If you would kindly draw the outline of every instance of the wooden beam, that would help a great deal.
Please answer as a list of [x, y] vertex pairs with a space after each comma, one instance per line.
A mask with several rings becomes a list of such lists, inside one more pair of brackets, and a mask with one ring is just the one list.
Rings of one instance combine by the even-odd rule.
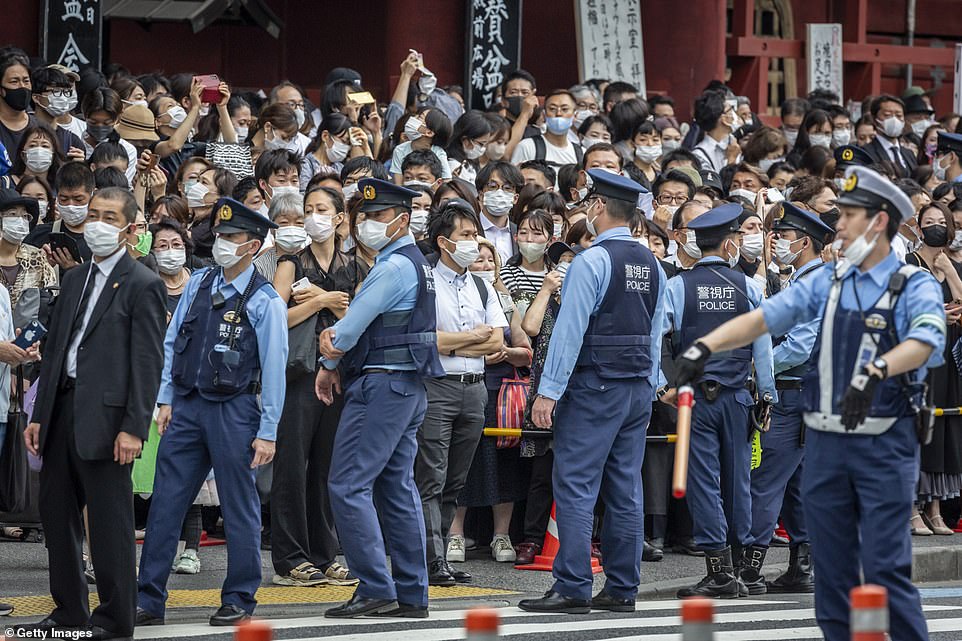
[[[861, 44], [850, 42], [843, 42], [843, 62], [855, 62], [893, 64], [910, 64], [930, 66], [946, 66], [950, 67], [954, 65], [954, 49], [948, 47], [940, 48], [877, 44]], [[805, 40], [786, 40], [775, 38], [743, 37], [731, 37], [727, 43], [727, 53], [733, 56], [787, 58], [803, 59], [805, 55]]]
[[728, 39], [727, 48], [727, 53], [733, 56], [756, 57], [760, 56], [782, 58], [804, 58], [804, 41], [798, 40], [785, 40], [777, 38], [742, 37], [733, 37]]

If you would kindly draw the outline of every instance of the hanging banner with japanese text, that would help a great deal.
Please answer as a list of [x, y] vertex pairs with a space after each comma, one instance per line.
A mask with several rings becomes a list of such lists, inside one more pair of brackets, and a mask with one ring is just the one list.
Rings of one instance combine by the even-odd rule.
[[578, 54], [579, 75], [581, 82], [593, 78], [625, 81], [634, 85], [642, 96], [646, 96], [646, 85], [640, 8], [641, 0], [575, 0], [575, 16]]
[[466, 67], [465, 98], [466, 108], [485, 110], [494, 102], [501, 82], [507, 74], [520, 67], [521, 53], [521, 22], [522, 0], [467, 0], [466, 51], [465, 55]]
[[837, 95], [839, 99], [843, 99], [842, 90], [843, 67], [842, 60], [842, 24], [813, 24], [806, 24], [807, 30], [806, 39], [807, 87], [809, 92], [818, 89], [828, 90]]
[[101, 61], [102, 41], [101, 0], [44, 0], [43, 24], [42, 28], [43, 56], [51, 64], [61, 64], [77, 72], [90, 67], [100, 70]]

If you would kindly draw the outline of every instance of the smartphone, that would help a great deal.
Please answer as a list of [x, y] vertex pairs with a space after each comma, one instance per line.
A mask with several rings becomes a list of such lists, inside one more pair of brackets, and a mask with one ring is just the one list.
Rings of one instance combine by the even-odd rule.
[[376, 102], [374, 98], [370, 92], [364, 91], [365, 92], [348, 93], [347, 97], [350, 102], [354, 102], [360, 104], [373, 104]]
[[66, 234], [61, 232], [51, 232], [48, 237], [50, 246], [52, 250], [65, 249], [75, 261], [79, 263], [83, 262], [80, 253], [79, 248], [75, 240]]
[[766, 191], [766, 199], [768, 203], [776, 203], [784, 201], [785, 199], [781, 192], [777, 189], [773, 188], [768, 188]]
[[147, 172], [149, 172], [155, 168], [156, 168], [160, 158], [158, 154], [151, 152], [150, 159], [147, 168]]
[[307, 277], [304, 277], [295, 282], [291, 285], [292, 292], [296, 292], [302, 289], [308, 288], [311, 284]]
[[26, 327], [24, 327], [20, 334], [13, 342], [18, 347], [25, 350], [41, 339], [46, 335], [47, 329], [36, 319], [30, 322]]
[[220, 101], [221, 95], [218, 89], [220, 82], [219, 77], [215, 74], [207, 74], [209, 75], [195, 76], [195, 79], [199, 80], [203, 87], [203, 91], [201, 95], [201, 103], [216, 103]]

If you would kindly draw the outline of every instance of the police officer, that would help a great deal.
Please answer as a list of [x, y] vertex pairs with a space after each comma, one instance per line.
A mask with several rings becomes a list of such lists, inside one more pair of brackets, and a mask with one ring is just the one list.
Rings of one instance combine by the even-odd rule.
[[[320, 348], [323, 359], [316, 380], [316, 396], [328, 405], [332, 402], [332, 389], [341, 390], [342, 375], [345, 399], [334, 445], [333, 458], [337, 463], [329, 477], [331, 503], [345, 558], [360, 582], [351, 600], [324, 613], [327, 618], [351, 618], [374, 615], [427, 618], [428, 590], [424, 525], [419, 494], [413, 476], [418, 430], [423, 421], [427, 405], [424, 377], [440, 378], [445, 374], [437, 353], [435, 293], [432, 272], [409, 231], [412, 199], [420, 193], [379, 179], [365, 178], [358, 183], [363, 199], [357, 232], [359, 242], [378, 252], [376, 261], [344, 317], [321, 334]], [[393, 576], [387, 569], [379, 516], [388, 538]]]
[[[597, 236], [591, 248], [580, 253], [568, 269], [562, 292], [562, 306], [552, 335], [544, 371], [531, 415], [538, 428], [554, 428], [554, 489], [560, 546], [553, 568], [555, 583], [543, 598], [520, 601], [519, 607], [525, 611], [585, 613], [592, 609], [634, 612], [643, 546], [643, 523], [641, 469], [657, 371], [664, 310], [665, 276], [655, 256], [632, 238], [628, 226], [637, 214], [638, 195], [645, 190], [631, 179], [596, 169], [587, 171], [593, 182], [585, 201], [589, 232]], [[593, 511], [599, 495], [606, 507], [601, 536], [607, 582], [602, 591], [592, 599], [591, 542]]]
[[212, 626], [231, 625], [250, 616], [256, 607], [255, 593], [261, 581], [260, 534], [260, 503], [255, 485], [255, 468], [272, 460], [277, 427], [285, 396], [285, 369], [288, 351], [286, 306], [272, 287], [251, 265], [267, 234], [276, 225], [233, 199], [223, 197], [213, 207], [215, 241], [212, 254], [218, 266], [196, 271], [189, 280], [168, 327], [165, 342], [165, 359], [156, 426], [162, 437], [158, 451], [154, 489], [140, 565], [137, 625], [151, 625], [164, 623], [166, 585], [184, 517], [212, 466], [217, 480], [228, 546], [228, 569], [221, 596], [222, 607], [209, 619]]
[[[814, 589], [810, 543], [803, 512], [801, 485], [804, 437], [800, 404], [802, 377], [807, 369], [820, 324], [820, 312], [814, 318], [791, 329], [786, 335], [774, 339], [773, 357], [778, 403], [771, 408], [769, 429], [760, 434], [762, 456], [760, 466], [751, 472], [751, 544], [744, 552], [739, 576], [752, 595], [775, 593], [811, 593]], [[774, 257], [781, 266], [794, 268], [788, 287], [813, 274], [823, 264], [819, 254], [835, 232], [816, 215], [786, 202], [774, 210], [773, 232], [775, 236]], [[791, 539], [789, 567], [786, 573], [767, 585], [761, 571], [780, 513]]]
[[933, 173], [936, 179], [951, 182], [962, 182], [962, 134], [939, 132], [937, 136], [937, 145], [936, 154], [932, 162]]
[[[706, 553], [707, 576], [697, 584], [678, 591], [678, 597], [699, 596], [735, 598], [748, 592], [736, 575], [734, 563], [741, 549], [750, 543], [751, 511], [750, 471], [750, 412], [755, 400], [748, 388], [754, 363], [760, 397], [768, 404], [776, 400], [770, 339], [762, 336], [749, 348], [738, 349], [715, 357], [708, 362], [703, 375], [694, 380], [694, 405], [691, 427], [688, 503], [692, 514], [695, 545]], [[735, 268], [739, 258], [739, 217], [744, 209], [739, 204], [729, 203], [712, 209], [689, 223], [703, 256], [690, 270], [683, 272], [667, 283], [666, 332], [671, 332], [676, 356], [686, 346], [718, 325], [758, 306], [764, 295], [759, 284]], [[675, 402], [676, 389], [662, 396], [663, 402]]]
[[761, 309], [739, 317], [702, 337], [679, 360], [679, 382], [695, 381], [713, 352], [737, 348], [769, 332], [776, 337], [824, 312], [802, 393], [807, 454], [802, 481], [806, 519], [811, 535], [815, 562], [816, 616], [827, 641], [849, 640], [849, 591], [861, 580], [887, 587], [891, 637], [900, 641], [922, 641], [928, 638], [919, 595], [911, 581], [911, 542], [906, 520], [912, 507], [918, 475], [918, 433], [923, 431], [915, 410], [919, 403], [916, 383], [924, 380], [925, 369], [942, 363], [946, 324], [941, 287], [930, 274], [899, 262], [890, 245], [902, 222], [915, 214], [913, 204], [895, 185], [870, 169], [855, 166], [847, 169], [845, 188], [838, 200], [841, 212], [837, 230], [844, 259], [823, 266], [782, 293], [763, 302]]

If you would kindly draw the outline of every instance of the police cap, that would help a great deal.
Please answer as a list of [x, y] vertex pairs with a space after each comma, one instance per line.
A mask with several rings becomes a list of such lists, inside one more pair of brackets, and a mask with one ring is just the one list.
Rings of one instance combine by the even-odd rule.
[[587, 174], [592, 180], [591, 193], [608, 198], [625, 201], [637, 205], [639, 195], [648, 192], [644, 187], [627, 177], [596, 168], [588, 170]]
[[860, 147], [853, 145], [844, 145], [834, 149], [834, 157], [837, 169], [842, 169], [851, 165], [869, 166], [874, 163], [872, 157]]
[[915, 214], [914, 206], [908, 196], [888, 179], [867, 167], [851, 166], [846, 170], [843, 190], [836, 201], [840, 205], [863, 207], [873, 211], [881, 210], [903, 223]]
[[785, 230], [796, 230], [824, 244], [835, 234], [834, 230], [820, 219], [817, 214], [804, 210], [786, 201], [779, 206], [774, 213], [772, 229], [776, 231]]
[[954, 152], [962, 157], [962, 134], [949, 133], [945, 132], [939, 132], [937, 138], [937, 152]]
[[358, 183], [358, 189], [363, 199], [361, 207], [361, 212], [374, 212], [395, 207], [400, 207], [412, 210], [412, 198], [419, 196], [421, 192], [415, 191], [403, 186], [375, 178], [362, 178]]
[[716, 207], [699, 216], [688, 224], [688, 228], [694, 231], [697, 239], [720, 238], [740, 230], [739, 216], [743, 213], [743, 207], [736, 203], [728, 203]]
[[269, 230], [278, 228], [277, 224], [269, 220], [258, 212], [251, 209], [231, 198], [224, 197], [215, 202], [213, 209], [214, 223], [213, 232], [225, 234], [247, 232], [261, 239], [266, 237]]

